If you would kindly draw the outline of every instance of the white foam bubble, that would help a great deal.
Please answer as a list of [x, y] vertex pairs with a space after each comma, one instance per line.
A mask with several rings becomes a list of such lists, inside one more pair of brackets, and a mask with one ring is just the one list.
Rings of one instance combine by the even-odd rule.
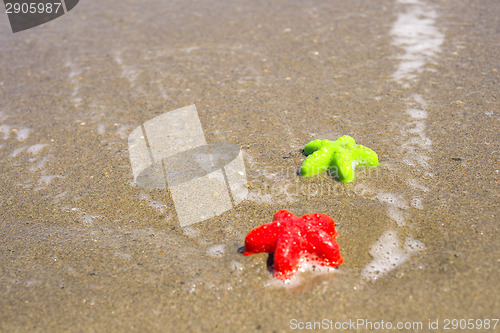
[[[0, 132], [3, 133], [3, 140], [6, 140], [10, 137], [11, 133], [15, 133], [18, 141], [24, 141], [29, 135], [30, 129], [26, 127], [18, 126], [3, 124], [4, 125], [0, 125]], [[4, 116], [2, 120], [8, 118]]]
[[424, 70], [426, 65], [433, 62], [444, 40], [444, 36], [435, 25], [437, 14], [434, 10], [418, 1], [404, 1], [408, 6], [406, 11], [399, 13], [398, 17], [391, 30], [394, 45], [403, 49], [404, 53], [399, 57], [400, 61], [399, 66], [393, 74], [393, 78], [405, 87], [409, 87], [409, 83], [404, 80], [414, 81]]
[[225, 245], [223, 244], [218, 244], [220, 245], [215, 245], [211, 247], [207, 250], [207, 254], [212, 257], [221, 257], [224, 255], [225, 251]]
[[4, 111], [0, 111], [0, 122], [2, 122], [6, 120], [6, 119], [10, 117], [9, 115], [5, 114], [5, 112]]
[[396, 195], [389, 193], [380, 193], [375, 197], [380, 201], [386, 203], [389, 205], [403, 209], [407, 209], [408, 208], [408, 204], [406, 200], [400, 195]]
[[121, 56], [121, 52], [118, 52], [114, 54], [113, 57], [117, 64], [121, 65], [123, 64], [123, 60]]
[[412, 238], [406, 238], [403, 247], [401, 245], [396, 232], [392, 230], [389, 230], [382, 235], [371, 247], [369, 252], [373, 259], [361, 272], [362, 277], [369, 280], [375, 280], [385, 275], [406, 261], [409, 257], [425, 248], [425, 246], [422, 242]]
[[403, 212], [400, 208], [391, 206], [389, 206], [387, 212], [388, 210], [388, 214], [389, 218], [396, 222], [398, 226], [404, 226], [405, 224], [405, 217]]
[[[316, 276], [326, 274], [335, 274], [340, 273], [338, 269], [334, 267], [324, 266], [320, 265], [313, 260], [311, 261], [304, 258], [301, 258], [299, 262], [299, 267], [297, 273], [293, 275], [293, 276], [286, 280], [280, 280], [273, 277], [268, 281], [265, 284], [266, 287], [279, 288], [293, 288], [299, 286], [304, 280], [302, 276], [303, 273], [311, 274]], [[272, 273], [269, 274], [272, 276]]]
[[29, 137], [29, 135], [30, 129], [25, 127], [19, 127], [21, 128], [17, 128], [16, 135], [18, 141], [23, 141]]
[[410, 108], [405, 112], [413, 118], [418, 119], [423, 119], [427, 118], [428, 114], [427, 111], [419, 109], [414, 108]]
[[97, 129], [97, 133], [100, 135], [104, 134], [105, 132], [106, 127], [105, 124], [101, 123], [99, 123]]
[[150, 199], [149, 195], [145, 192], [141, 190], [139, 194], [139, 199], [142, 200], [148, 200]]
[[394, 231], [388, 231], [379, 238], [377, 242], [372, 245], [369, 252], [374, 259], [364, 268], [361, 274], [366, 279], [374, 280], [386, 274], [408, 259], [408, 254], [402, 249], [401, 249], [397, 235]]
[[420, 154], [413, 154], [403, 158], [403, 162], [408, 165], [411, 166], [416, 167], [420, 166], [425, 169], [429, 169], [430, 167], [428, 160], [430, 160], [430, 157], [426, 155]]
[[74, 65], [71, 60], [68, 59], [65, 64], [65, 66], [70, 68], [70, 72], [68, 76], [71, 79], [78, 77], [82, 72], [82, 69]]
[[39, 153], [41, 151], [46, 147], [49, 145], [47, 144], [36, 144], [31, 146], [25, 151], [28, 153], [34, 154], [35, 155]]
[[64, 178], [64, 176], [58, 175], [42, 175], [39, 180], [38, 183], [40, 185], [45, 184], [47, 185], [51, 183], [53, 179], [58, 178]]
[[71, 211], [77, 212], [80, 216], [82, 220], [83, 225], [89, 227], [93, 226], [93, 221], [97, 218], [102, 217], [98, 215], [92, 215], [88, 214], [80, 209], [81, 208], [74, 207], [76, 208], [71, 208]]
[[419, 94], [413, 94], [412, 97], [416, 103], [418, 103], [422, 109], [426, 109], [428, 105], [428, 104], [423, 97]]
[[68, 196], [69, 191], [64, 191], [56, 195], [52, 198], [54, 202], [58, 202], [64, 198]]
[[39, 161], [39, 157], [30, 158], [29, 161], [30, 162], [37, 162], [36, 164], [31, 166], [29, 169], [31, 171], [36, 171], [42, 169], [44, 169], [45, 165], [48, 161], [50, 161], [53, 156], [54, 155], [45, 155], [47, 156], [43, 156]]
[[310, 261], [304, 260], [304, 261], [300, 263], [300, 266], [298, 272], [302, 273], [307, 272], [311, 272], [315, 274], [323, 274], [337, 272], [338, 270], [337, 268], [326, 266], [320, 265], [314, 262], [315, 261]]
[[416, 208], [417, 209], [423, 210], [424, 209], [423, 205], [422, 200], [421, 198], [412, 198], [411, 203], [412, 207]]
[[409, 139], [401, 145], [402, 149], [409, 149], [407, 150], [415, 149], [415, 147], [417, 147], [428, 150], [432, 150], [431, 148], [432, 144], [432, 140], [425, 135], [425, 134], [421, 132], [417, 134], [419, 135], [418, 136], [414, 136]]
[[242, 264], [234, 260], [230, 262], [230, 266], [231, 270], [238, 272], [241, 272], [243, 269], [244, 268]]
[[[80, 106], [81, 103], [83, 99], [80, 97], [74, 97], [70, 100], [76, 107]], [[79, 89], [77, 88], [76, 87], [73, 93], [76, 94], [77, 94]]]
[[118, 251], [117, 250], [114, 254], [114, 256], [124, 261], [128, 261], [130, 260], [132, 256], [131, 254]]
[[425, 243], [424, 245], [421, 241], [408, 237], [405, 239], [404, 246], [405, 251], [406, 251], [411, 254], [419, 252], [425, 249]]
[[148, 201], [148, 205], [153, 208], [157, 210], [157, 211], [161, 213], [165, 213], [168, 207], [168, 206], [161, 202], [153, 200], [149, 200], [151, 201]]
[[4, 133], [3, 134], [3, 140], [7, 140], [9, 137], [11, 133], [11, 129], [12, 127], [8, 125], [1, 125], [0, 128], [0, 132]]
[[296, 274], [289, 279], [285, 280], [281, 280], [274, 278], [270, 273], [271, 278], [264, 283], [265, 288], [266, 287], [273, 288], [287, 288], [292, 289], [298, 286], [302, 283], [303, 279], [301, 278], [300, 274]]
[[116, 62], [121, 68], [121, 77], [123, 77], [127, 79], [132, 87], [135, 85], [135, 82], [140, 73], [140, 71], [136, 70], [133, 66], [127, 65], [124, 63], [123, 58], [121, 52], [116, 52], [113, 57]]
[[23, 147], [18, 148], [13, 151], [10, 155], [11, 157], [15, 157], [28, 148], [27, 146], [23, 146]]
[[192, 227], [191, 226], [187, 226], [183, 228], [183, 230], [184, 234], [189, 237], [194, 237], [199, 236], [200, 232]]
[[[444, 36], [435, 25], [438, 16], [435, 10], [429, 5], [419, 0], [397, 0], [403, 10], [399, 14], [391, 30], [393, 45], [403, 51], [398, 57], [400, 61], [396, 70], [392, 75], [393, 79], [404, 87], [409, 88], [413, 82], [417, 81], [428, 65], [434, 62], [444, 40]], [[403, 157], [402, 162], [424, 172], [430, 169], [428, 151], [432, 151], [432, 140], [425, 135], [428, 102], [419, 94], [413, 94], [406, 102], [406, 113], [411, 117], [402, 130], [402, 143], [400, 147]], [[421, 242], [412, 238], [406, 238], [402, 247], [395, 231], [389, 230], [380, 237], [371, 247], [369, 252], [374, 259], [362, 271], [362, 278], [374, 280], [386, 274], [404, 262], [413, 254], [425, 248]], [[387, 213], [389, 218], [397, 223], [398, 228], [404, 226], [406, 215], [404, 210], [409, 208], [407, 197], [388, 193], [379, 193], [376, 198], [387, 205]], [[415, 179], [411, 179], [406, 182], [412, 189], [427, 192], [428, 188], [419, 184]], [[413, 196], [410, 201], [411, 208], [424, 209], [422, 199], [417, 196]]]
[[408, 129], [408, 133], [417, 134], [423, 133], [426, 127], [425, 122], [421, 121], [414, 121], [416, 122], [411, 122], [409, 125], [411, 126], [409, 130]]
[[157, 211], [161, 213], [165, 213], [168, 207], [167, 205], [159, 201], [153, 200], [150, 197], [146, 192], [142, 191], [141, 191], [139, 195], [140, 200], [144, 200], [147, 201], [148, 206], [149, 206], [157, 210]]

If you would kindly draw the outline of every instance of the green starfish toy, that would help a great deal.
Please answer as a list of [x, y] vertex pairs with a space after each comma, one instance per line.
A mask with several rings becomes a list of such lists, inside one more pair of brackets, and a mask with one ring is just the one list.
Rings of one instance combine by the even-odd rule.
[[346, 135], [339, 138], [335, 141], [323, 140], [314, 140], [308, 143], [304, 149], [304, 153], [309, 156], [304, 160], [301, 169], [301, 175], [305, 177], [310, 177], [325, 171], [329, 169], [331, 174], [336, 176], [340, 182], [348, 183], [354, 180], [354, 169], [358, 166], [376, 166], [379, 164], [377, 154], [371, 149], [361, 145], [356, 144], [354, 139], [350, 136]]

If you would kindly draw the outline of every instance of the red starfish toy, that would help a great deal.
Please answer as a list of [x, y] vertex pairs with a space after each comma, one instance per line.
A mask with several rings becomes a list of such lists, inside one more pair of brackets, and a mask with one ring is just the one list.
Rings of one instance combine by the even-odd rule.
[[325, 214], [310, 214], [299, 217], [295, 216], [287, 210], [280, 210], [274, 216], [272, 223], [262, 225], [252, 230], [246, 237], [243, 253], [248, 256], [257, 253], [265, 252], [274, 253], [274, 269], [276, 278], [282, 280], [286, 280], [293, 276], [297, 271], [302, 261], [312, 261], [323, 266], [336, 267], [343, 263], [343, 259], [340, 254], [339, 247], [335, 239], [337, 235], [334, 220]]

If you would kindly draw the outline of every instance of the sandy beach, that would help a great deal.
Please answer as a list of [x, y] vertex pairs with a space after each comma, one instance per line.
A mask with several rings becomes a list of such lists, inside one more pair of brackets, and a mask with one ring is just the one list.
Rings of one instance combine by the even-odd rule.
[[[72, 11], [48, 23], [13, 34], [6, 13], [0, 14], [0, 274], [0, 332], [288, 332], [292, 331], [403, 332], [500, 331], [499, 168], [499, 108], [500, 1], [473, 1], [386, 0], [376, 1], [217, 1], [111, 1], [81, 1]], [[249, 194], [231, 209], [200, 222], [182, 227], [174, 203], [176, 195], [168, 189], [147, 189], [134, 183], [128, 136], [144, 123], [169, 111], [195, 104], [206, 143], [233, 143], [241, 149]], [[287, 284], [276, 280], [268, 269], [268, 254], [245, 256], [238, 252], [249, 230], [271, 221], [275, 212], [284, 208], [296, 214], [325, 213], [335, 220], [344, 263], [332, 272], [305, 271]], [[334, 139], [347, 134], [378, 153], [380, 166], [357, 169], [355, 182], [343, 184], [324, 173], [307, 179], [296, 174], [305, 158], [302, 150], [311, 139]]]

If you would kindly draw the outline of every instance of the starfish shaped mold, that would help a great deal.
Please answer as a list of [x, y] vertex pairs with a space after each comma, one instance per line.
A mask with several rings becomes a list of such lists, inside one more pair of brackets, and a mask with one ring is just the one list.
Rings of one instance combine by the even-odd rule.
[[292, 277], [298, 270], [303, 262], [310, 261], [322, 266], [336, 267], [342, 264], [343, 259], [340, 253], [338, 244], [335, 240], [337, 235], [334, 220], [325, 214], [309, 214], [301, 217], [297, 217], [287, 210], [280, 210], [274, 216], [272, 223], [262, 225], [254, 229], [246, 236], [243, 254], [248, 256], [257, 253], [267, 252], [274, 254], [274, 267], [275, 277], [281, 280], [286, 280]]
[[371, 149], [361, 145], [356, 144], [352, 137], [346, 135], [339, 138], [335, 141], [323, 140], [315, 140], [308, 143], [304, 149], [304, 153], [309, 156], [304, 160], [301, 169], [301, 175], [305, 177], [311, 177], [324, 171], [329, 170], [331, 174], [335, 175], [338, 180], [344, 183], [348, 183], [354, 180], [354, 169], [358, 166], [376, 166], [379, 164], [377, 154]]

